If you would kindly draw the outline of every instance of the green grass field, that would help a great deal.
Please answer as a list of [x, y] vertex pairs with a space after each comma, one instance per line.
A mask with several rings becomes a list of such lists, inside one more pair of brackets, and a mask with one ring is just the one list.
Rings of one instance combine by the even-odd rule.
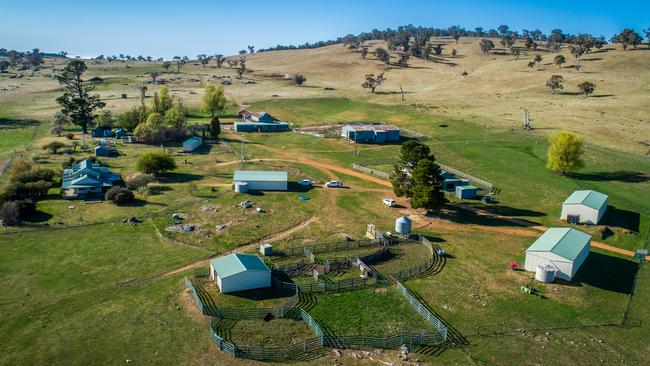
[[[386, 187], [351, 176], [289, 160], [305, 158], [349, 168], [356, 159], [396, 160], [400, 146], [356, 145], [337, 139], [323, 139], [291, 133], [244, 135], [246, 158], [279, 160], [247, 163], [247, 169], [288, 169], [291, 181], [308, 177], [319, 182], [339, 177], [350, 188], [337, 190], [315, 188], [305, 193], [312, 199], [300, 202], [299, 191], [238, 195], [229, 188], [232, 172], [239, 167], [234, 153], [217, 145], [200, 154], [176, 157], [179, 168], [160, 179], [161, 191], [122, 208], [108, 203], [86, 204], [76, 201], [65, 201], [53, 194], [38, 201], [38, 214], [20, 227], [0, 228], [0, 318], [0, 364], [58, 364], [123, 363], [128, 359], [145, 364], [227, 364], [239, 361], [215, 350], [209, 338], [207, 319], [199, 317], [181, 279], [195, 270], [171, 276], [167, 273], [223, 251], [271, 237], [276, 248], [342, 240], [346, 235], [360, 239], [368, 222], [385, 231], [393, 231], [395, 217], [403, 214], [402, 209], [385, 207], [380, 200], [390, 193]], [[458, 213], [419, 229], [451, 254], [439, 274], [405, 281], [405, 285], [419, 296], [469, 344], [465, 350], [449, 349], [436, 356], [421, 356], [431, 364], [511, 364], [567, 364], [579, 359], [587, 364], [645, 364], [650, 350], [645, 342], [647, 325], [633, 326], [646, 318], [650, 285], [647, 266], [640, 272], [630, 311], [630, 322], [624, 327], [603, 326], [620, 321], [628, 302], [636, 266], [630, 259], [594, 250], [574, 286], [535, 284], [546, 298], [525, 295], [518, 288], [531, 280], [532, 273], [507, 270], [508, 261], [523, 261], [524, 250], [535, 238], [510, 232], [515, 224]], [[276, 99], [252, 105], [253, 110], [262, 109], [300, 126], [347, 121], [383, 120], [430, 136], [426, 141], [441, 162], [494, 183], [501, 190], [490, 210], [550, 225], [566, 226], [559, 221], [560, 203], [575, 189], [591, 187], [609, 195], [611, 207], [606, 223], [616, 235], [601, 241], [597, 228], [585, 228], [596, 240], [632, 251], [643, 246], [650, 223], [650, 163], [645, 157], [606, 150], [588, 142], [585, 156], [586, 166], [572, 176], [560, 177], [544, 169], [546, 139], [538, 130], [527, 133], [491, 127], [485, 140], [485, 126], [462, 120], [433, 116], [410, 106], [387, 107], [358, 100], [332, 98], [324, 99]], [[368, 289], [321, 296], [310, 313], [336, 334], [387, 333], [427, 326], [394, 289]], [[394, 248], [396, 257], [375, 267], [382, 273], [420, 264], [428, 253], [424, 247], [410, 244]], [[117, 145], [123, 156], [106, 160], [111, 169], [125, 176], [133, 172], [138, 155], [160, 151], [160, 146]], [[219, 303], [226, 307], [277, 306], [283, 299], [260, 296], [244, 297], [220, 295], [205, 278], [201, 281]], [[0, 155], [30, 141], [36, 126], [0, 131]], [[166, 233], [163, 228], [173, 224], [171, 213], [181, 212], [210, 235]], [[28, 158], [39, 161], [40, 166], [59, 170], [65, 155], [50, 155], [38, 148], [44, 141], [40, 131]], [[261, 214], [235, 206], [247, 198], [267, 211]], [[272, 326], [255, 333], [261, 342], [275, 342]], [[122, 220], [134, 215], [145, 220], [136, 226], [122, 225]], [[236, 134], [224, 134], [237, 153], [241, 145]], [[291, 228], [314, 217], [310, 224], [294, 232]], [[311, 361], [316, 364], [331, 364], [331, 357]], [[215, 212], [203, 212], [204, 204], [216, 208]], [[126, 69], [129, 76], [147, 71]], [[277, 326], [291, 331], [294, 323]], [[253, 323], [237, 325], [247, 329], [256, 327]], [[215, 229], [218, 224], [228, 224], [222, 232]], [[341, 276], [359, 276], [354, 270]], [[522, 349], [530, 356], [522, 361]]]

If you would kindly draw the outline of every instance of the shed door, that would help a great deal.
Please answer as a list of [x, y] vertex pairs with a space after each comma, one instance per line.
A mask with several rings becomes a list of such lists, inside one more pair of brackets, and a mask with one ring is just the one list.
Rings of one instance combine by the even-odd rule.
[[572, 224], [578, 224], [580, 221], [580, 215], [567, 215], [567, 223]]

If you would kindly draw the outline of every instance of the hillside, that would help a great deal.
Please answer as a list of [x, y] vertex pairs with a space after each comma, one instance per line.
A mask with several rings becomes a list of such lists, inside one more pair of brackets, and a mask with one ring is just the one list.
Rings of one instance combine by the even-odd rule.
[[[235, 72], [225, 66], [219, 70], [213, 64], [205, 68], [196, 63], [185, 64], [180, 74], [164, 73], [159, 77], [166, 80], [173, 93], [182, 96], [188, 105], [197, 107], [203, 87], [210, 82], [219, 82], [219, 77], [231, 77], [234, 83], [225, 86], [227, 95], [240, 104], [276, 98], [345, 97], [385, 104], [409, 104], [435, 115], [466, 119], [491, 128], [519, 128], [523, 121], [522, 107], [529, 110], [538, 134], [558, 129], [569, 129], [584, 135], [589, 142], [623, 151], [647, 154], [650, 143], [650, 129], [647, 119], [650, 96], [650, 59], [645, 48], [622, 50], [619, 46], [609, 45], [600, 51], [582, 56], [582, 69], [579, 74], [573, 69], [574, 59], [565, 46], [561, 52], [568, 62], [559, 70], [553, 63], [555, 53], [539, 50], [543, 58], [540, 67], [529, 69], [527, 65], [536, 53], [523, 50], [519, 59], [514, 61], [507, 50], [495, 49], [488, 55], [481, 54], [477, 38], [461, 38], [457, 45], [446, 38], [442, 56], [432, 61], [411, 58], [408, 68], [393, 66], [385, 71], [371, 52], [366, 59], [340, 45], [311, 49], [263, 52], [247, 56], [248, 72], [242, 82], [234, 78]], [[47, 120], [55, 109], [54, 98], [59, 85], [51, 78], [52, 68], [61, 68], [61, 60], [49, 60], [43, 70], [15, 80], [8, 74], [0, 76], [0, 101], [6, 114]], [[90, 65], [89, 75], [102, 77], [105, 81], [98, 89], [110, 109], [118, 112], [139, 102], [138, 86], [150, 80], [148, 74], [154, 70], [162, 71], [159, 63], [118, 62]], [[385, 72], [386, 82], [373, 94], [360, 87], [365, 74]], [[547, 79], [556, 74], [564, 77], [564, 89], [553, 96], [545, 86]], [[586, 99], [579, 94], [577, 84], [586, 80], [596, 83], [595, 93]], [[293, 73], [303, 73], [308, 80], [303, 87], [295, 87], [285, 78]], [[399, 85], [404, 88], [406, 101], [400, 101]], [[383, 40], [370, 43], [371, 47], [383, 46]], [[129, 93], [129, 99], [119, 99], [120, 93]], [[458, 50], [458, 56], [451, 58], [451, 48]], [[157, 87], [149, 85], [149, 95]]]

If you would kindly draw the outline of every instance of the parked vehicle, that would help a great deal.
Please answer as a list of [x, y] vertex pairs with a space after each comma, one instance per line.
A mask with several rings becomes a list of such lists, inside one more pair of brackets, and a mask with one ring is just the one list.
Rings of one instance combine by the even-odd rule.
[[338, 181], [329, 181], [325, 183], [326, 188], [327, 187], [334, 188], [339, 188], [343, 187], [343, 186], [342, 182]]
[[310, 187], [314, 184], [313, 183], [310, 179], [304, 179], [297, 182], [298, 184], [304, 187]]
[[393, 207], [396, 206], [396, 202], [395, 200], [390, 198], [387, 198], [382, 200], [383, 204], [389, 207]]

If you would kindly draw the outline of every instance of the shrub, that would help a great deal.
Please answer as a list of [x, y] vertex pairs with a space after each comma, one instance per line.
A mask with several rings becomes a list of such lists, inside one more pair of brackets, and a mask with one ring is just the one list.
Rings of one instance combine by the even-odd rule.
[[49, 152], [54, 154], [58, 153], [59, 150], [67, 146], [67, 145], [59, 141], [52, 141], [44, 146], [44, 149], [48, 150]]
[[4, 203], [0, 206], [0, 221], [7, 225], [13, 225], [17, 223], [19, 216], [19, 212], [18, 205], [14, 202], [9, 201]]
[[114, 203], [118, 205], [128, 203], [134, 200], [134, 196], [133, 192], [125, 188], [121, 187], [112, 187], [107, 191], [105, 195], [105, 199]]
[[31, 165], [25, 161], [21, 160], [14, 162], [11, 166], [11, 174], [14, 176], [27, 171], [31, 170]]
[[130, 110], [120, 115], [117, 120], [117, 126], [129, 131], [134, 131], [138, 125], [146, 119], [147, 115], [147, 109], [141, 106], [136, 106]]
[[162, 172], [175, 169], [176, 168], [176, 164], [173, 158], [167, 155], [160, 153], [148, 153], [141, 156], [137, 159], [136, 165], [136, 169], [140, 172], [147, 174], [152, 174], [157, 175]]
[[74, 134], [70, 133], [66, 135], [66, 138], [69, 140], [74, 140], [75, 138]]
[[39, 168], [15, 174], [12, 176], [12, 180], [22, 183], [25, 183], [41, 181], [51, 182], [55, 175], [55, 171], [48, 169]]
[[125, 181], [127, 188], [131, 190], [138, 190], [147, 187], [148, 184], [155, 181], [155, 177], [150, 174], [136, 173], [127, 177]]

